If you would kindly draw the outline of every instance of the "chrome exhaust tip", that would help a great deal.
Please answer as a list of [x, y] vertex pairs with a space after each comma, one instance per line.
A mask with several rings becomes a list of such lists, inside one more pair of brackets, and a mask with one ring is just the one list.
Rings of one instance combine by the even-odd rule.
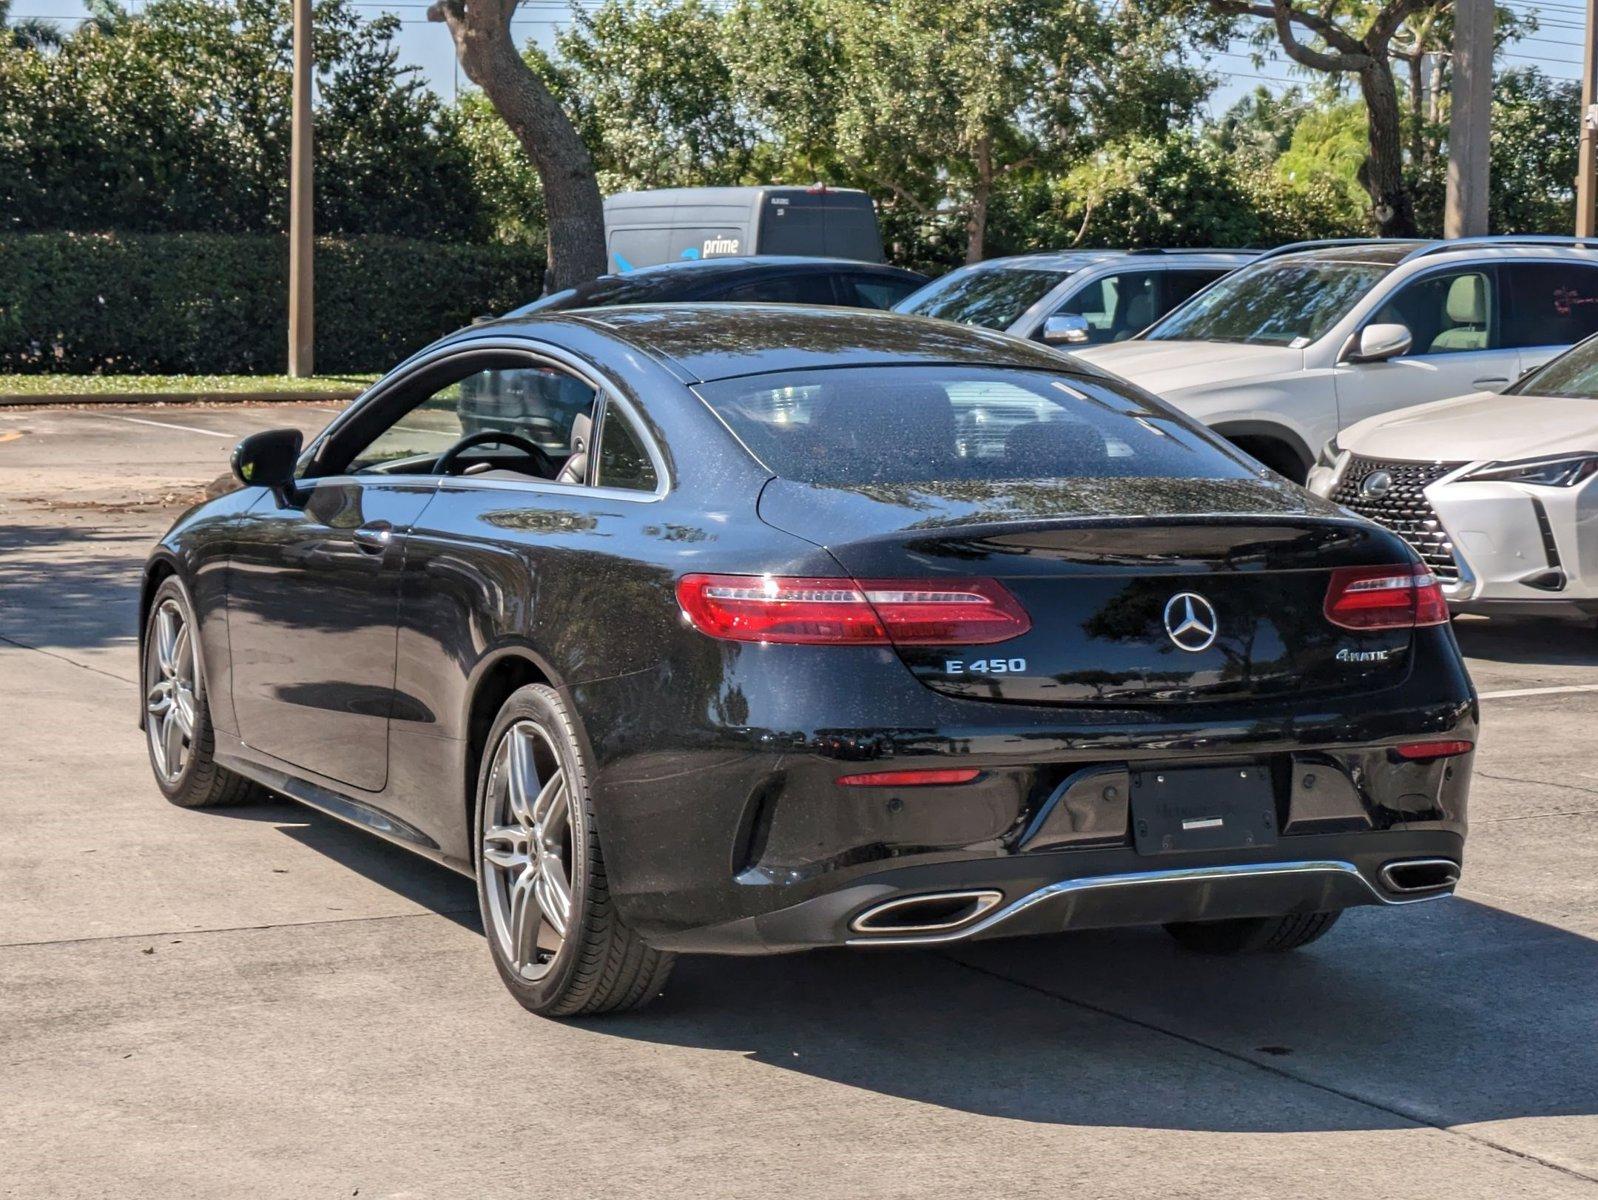
[[1455, 886], [1459, 880], [1461, 870], [1458, 863], [1447, 859], [1412, 859], [1388, 863], [1379, 870], [1378, 876], [1383, 886], [1394, 893], [1407, 894], [1436, 891]]
[[898, 898], [874, 905], [854, 917], [849, 926], [851, 932], [868, 935], [898, 935], [943, 932], [959, 929], [976, 921], [1003, 901], [1002, 893], [994, 890], [969, 890], [927, 894]]

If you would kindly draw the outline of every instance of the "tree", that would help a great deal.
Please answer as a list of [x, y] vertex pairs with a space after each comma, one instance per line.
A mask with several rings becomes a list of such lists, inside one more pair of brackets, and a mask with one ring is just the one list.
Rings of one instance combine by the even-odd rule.
[[10, 17], [11, 0], [0, 0], [0, 43], [21, 50], [38, 50], [58, 46], [62, 39], [61, 32], [53, 22], [43, 18], [25, 18], [13, 21]]
[[1297, 5], [1290, 0], [1200, 0], [1210, 11], [1268, 21], [1279, 45], [1295, 63], [1316, 71], [1353, 76], [1366, 108], [1367, 156], [1358, 180], [1370, 199], [1371, 224], [1382, 236], [1413, 236], [1416, 232], [1414, 205], [1404, 174], [1404, 142], [1400, 104], [1393, 70], [1394, 44], [1407, 20], [1435, 12], [1448, 0], [1383, 0], [1379, 3], [1343, 7], [1342, 0], [1307, 0]]
[[575, 127], [546, 84], [517, 50], [509, 27], [519, 0], [435, 0], [428, 10], [429, 20], [445, 23], [452, 37], [462, 69], [482, 90], [532, 160], [539, 176], [546, 207], [549, 269], [548, 285], [558, 291], [603, 274], [607, 264], [602, 202], [592, 157]]

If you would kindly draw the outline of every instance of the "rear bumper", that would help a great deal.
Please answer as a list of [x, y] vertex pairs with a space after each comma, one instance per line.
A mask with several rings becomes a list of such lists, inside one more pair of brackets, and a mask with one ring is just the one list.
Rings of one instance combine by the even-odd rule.
[[[1225, 862], [1175, 862], [1131, 854], [1055, 854], [1018, 872], [1013, 863], [968, 861], [884, 872], [798, 904], [739, 921], [652, 938], [666, 948], [687, 952], [759, 954], [841, 945], [915, 946], [1094, 929], [1334, 911], [1363, 905], [1408, 905], [1445, 897], [1453, 892], [1461, 864], [1463, 838], [1456, 833], [1396, 832], [1390, 833], [1285, 839], [1272, 857], [1235, 855]], [[869, 919], [880, 910], [910, 926], [917, 898], [957, 896], [965, 892], [999, 896], [993, 903], [951, 913], [943, 928], [895, 928]], [[1398, 890], [1386, 868], [1413, 863], [1435, 864], [1436, 872], [1414, 890]]]

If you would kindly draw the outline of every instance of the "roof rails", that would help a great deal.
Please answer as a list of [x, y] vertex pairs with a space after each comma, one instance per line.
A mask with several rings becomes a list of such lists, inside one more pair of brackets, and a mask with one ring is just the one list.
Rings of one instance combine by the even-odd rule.
[[1232, 247], [1176, 247], [1172, 248], [1156, 247], [1146, 247], [1127, 250], [1128, 255], [1195, 255], [1225, 253], [1258, 253], [1258, 251]]
[[1506, 246], [1535, 246], [1558, 247], [1598, 250], [1598, 238], [1586, 238], [1562, 235], [1489, 235], [1436, 241], [1413, 251], [1401, 261], [1407, 262], [1425, 256], [1457, 250]]
[[1353, 246], [1377, 246], [1415, 242], [1423, 239], [1363, 237], [1365, 238], [1338, 238], [1309, 240], [1281, 245], [1261, 252], [1256, 261], [1296, 252], [1327, 248]]

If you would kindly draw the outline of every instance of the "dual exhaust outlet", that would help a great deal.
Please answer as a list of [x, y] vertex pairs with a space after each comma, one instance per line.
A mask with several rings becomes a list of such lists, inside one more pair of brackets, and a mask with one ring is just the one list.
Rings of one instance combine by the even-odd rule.
[[[991, 889], [968, 889], [901, 897], [881, 902], [856, 915], [849, 923], [850, 932], [858, 935], [887, 937], [949, 933], [974, 924], [1004, 901], [1002, 892]], [[1425, 893], [1439, 893], [1456, 885], [1460, 877], [1460, 865], [1451, 859], [1409, 859], [1386, 863], [1376, 874], [1382, 887], [1393, 895], [1417, 897]], [[1357, 873], [1352, 866], [1345, 867], [1350, 874]]]

